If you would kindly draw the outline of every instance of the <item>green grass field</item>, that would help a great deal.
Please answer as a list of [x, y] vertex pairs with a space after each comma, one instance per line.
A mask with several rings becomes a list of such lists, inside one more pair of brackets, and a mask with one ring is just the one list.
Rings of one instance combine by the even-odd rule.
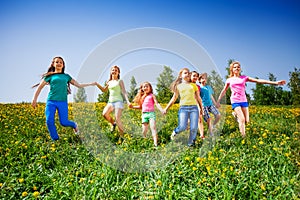
[[0, 167], [0, 199], [152, 199], [300, 199], [300, 141], [299, 124], [300, 108], [256, 106], [250, 106], [250, 122], [247, 126], [247, 136], [244, 140], [240, 135], [237, 124], [231, 115], [230, 106], [224, 106], [223, 119], [215, 133], [218, 137], [205, 139], [204, 142], [198, 138], [196, 147], [190, 148], [186, 147], [188, 133], [184, 131], [176, 141], [170, 141], [170, 134], [177, 124], [177, 113], [178, 105], [174, 105], [166, 116], [157, 115], [157, 126], [160, 144], [154, 149], [150, 131], [147, 139], [141, 138], [140, 111], [124, 109], [123, 117], [126, 130], [125, 140], [121, 143], [118, 139], [118, 130], [110, 134], [110, 127], [102, 118], [101, 113], [105, 104], [69, 104], [70, 118], [75, 120], [79, 125], [81, 132], [80, 136], [76, 136], [71, 128], [61, 127], [57, 119], [57, 125], [60, 141], [51, 142], [45, 123], [44, 104], [40, 104], [34, 111], [29, 104], [0, 104], [0, 152], [1, 156]]

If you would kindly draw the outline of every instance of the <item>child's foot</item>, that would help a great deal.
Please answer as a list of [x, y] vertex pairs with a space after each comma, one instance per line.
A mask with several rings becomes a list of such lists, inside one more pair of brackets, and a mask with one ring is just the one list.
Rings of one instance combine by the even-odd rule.
[[116, 127], [116, 123], [115, 121], [111, 127], [111, 132], [114, 132]]
[[238, 122], [238, 120], [237, 116], [235, 112], [232, 112], [232, 114], [236, 122]]
[[77, 135], [79, 135], [80, 132], [79, 131], [78, 125], [76, 123], [76, 127], [74, 129], [74, 133]]
[[176, 135], [175, 131], [173, 131], [170, 138], [172, 139], [170, 140], [174, 140]]

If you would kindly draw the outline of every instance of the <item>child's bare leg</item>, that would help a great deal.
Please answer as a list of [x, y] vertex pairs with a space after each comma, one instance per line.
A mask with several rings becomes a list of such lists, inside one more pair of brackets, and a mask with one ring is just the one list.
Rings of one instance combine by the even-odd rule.
[[124, 128], [121, 120], [122, 110], [123, 109], [117, 108], [116, 107], [115, 112], [116, 124], [117, 124], [120, 134], [121, 137], [125, 136], [124, 135]]
[[111, 104], [107, 104], [104, 109], [102, 113], [102, 116], [109, 122], [113, 125], [114, 124], [114, 120], [113, 119], [110, 115], [111, 113], [114, 109], [112, 105]]
[[151, 130], [154, 143], [154, 146], [157, 146], [158, 144], [158, 136], [156, 128], [156, 121], [154, 119], [150, 119], [150, 128]]
[[203, 138], [204, 138], [204, 130], [203, 119], [202, 115], [199, 115], [198, 128], [200, 133], [200, 137]]
[[238, 119], [239, 129], [242, 136], [243, 137], [247, 136], [246, 135], [245, 130], [245, 119], [244, 114], [241, 108], [242, 107], [236, 107], [234, 110], [236, 114]]
[[150, 124], [146, 123], [143, 123], [142, 126], [142, 130], [143, 138], [146, 138], [146, 135], [148, 131], [148, 125]]

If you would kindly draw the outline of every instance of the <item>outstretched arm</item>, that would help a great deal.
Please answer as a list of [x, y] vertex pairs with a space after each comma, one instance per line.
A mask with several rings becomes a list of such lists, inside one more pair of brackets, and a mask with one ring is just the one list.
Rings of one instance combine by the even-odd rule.
[[226, 93], [227, 89], [228, 89], [229, 85], [228, 83], [225, 83], [224, 87], [221, 92], [216, 103], [217, 103], [216, 106], [219, 107], [220, 106], [220, 102], [222, 98], [223, 98]]
[[103, 92], [106, 92], [108, 89], [108, 84], [105, 85], [105, 87], [101, 86], [100, 84], [96, 82], [96, 86]]
[[152, 95], [154, 102], [157, 108], [159, 109], [162, 114], [165, 114], [165, 110], [163, 110], [161, 106], [158, 102], [155, 96], [153, 95]]
[[165, 106], [164, 113], [167, 113], [168, 109], [173, 105], [178, 97], [178, 91], [174, 92], [174, 93], [171, 99], [166, 107]]
[[248, 81], [251, 82], [257, 83], [260, 84], [265, 84], [278, 85], [282, 85], [286, 84], [286, 81], [284, 80], [277, 81], [273, 81], [261, 79], [259, 79], [248, 77]]
[[74, 79], [73, 78], [70, 82], [71, 84], [79, 88], [83, 88], [84, 87], [96, 85], [96, 82], [88, 83], [81, 84], [79, 83]]
[[198, 89], [195, 93], [195, 99], [196, 99], [200, 109], [200, 114], [203, 114], [203, 110], [202, 99], [201, 99], [199, 90]]
[[42, 80], [38, 86], [35, 92], [32, 103], [32, 107], [35, 108], [37, 104], [37, 100], [39, 95], [41, 91], [47, 83], [45, 80]]

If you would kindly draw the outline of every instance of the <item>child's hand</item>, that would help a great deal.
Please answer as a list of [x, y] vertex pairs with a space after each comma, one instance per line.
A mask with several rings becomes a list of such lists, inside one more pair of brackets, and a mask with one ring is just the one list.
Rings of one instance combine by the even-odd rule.
[[162, 112], [164, 115], [168, 112], [167, 111], [166, 109], [163, 109]]
[[286, 84], [286, 81], [284, 80], [279, 80], [281, 81], [277, 81], [277, 85], [282, 85]]

